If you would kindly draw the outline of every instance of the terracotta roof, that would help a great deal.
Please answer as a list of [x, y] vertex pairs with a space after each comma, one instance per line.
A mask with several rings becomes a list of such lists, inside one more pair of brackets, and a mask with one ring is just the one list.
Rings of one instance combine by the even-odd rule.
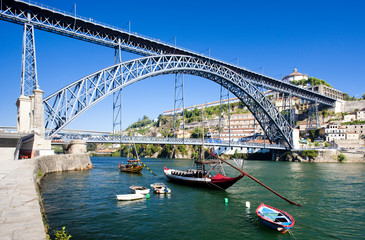
[[306, 74], [298, 73], [296, 68], [294, 68], [293, 73], [292, 73], [287, 76], [283, 77], [283, 79], [285, 79], [292, 76], [309, 76]]

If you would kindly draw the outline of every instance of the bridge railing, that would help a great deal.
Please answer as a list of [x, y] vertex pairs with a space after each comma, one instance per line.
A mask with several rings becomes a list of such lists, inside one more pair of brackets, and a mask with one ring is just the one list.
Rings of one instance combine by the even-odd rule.
[[[74, 134], [62, 134], [55, 142], [60, 143], [59, 139], [62, 139], [62, 142], [68, 142], [72, 140], [84, 140], [88, 143], [114, 143], [127, 144], [131, 143], [142, 144], [152, 144], [185, 145], [203, 145], [202, 139], [194, 138], [179, 138], [157, 137], [135, 136], [106, 135]], [[230, 141], [215, 139], [204, 139], [204, 145], [212, 147], [234, 147], [255, 148], [278, 149], [286, 149], [289, 147], [284, 144], [274, 144], [266, 143], [250, 142]]]

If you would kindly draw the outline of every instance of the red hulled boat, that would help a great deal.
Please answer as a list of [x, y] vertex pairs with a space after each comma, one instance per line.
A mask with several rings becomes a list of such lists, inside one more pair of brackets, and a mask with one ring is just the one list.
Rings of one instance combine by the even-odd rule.
[[172, 181], [178, 183], [192, 186], [201, 187], [205, 187], [220, 190], [225, 190], [241, 179], [244, 175], [243, 173], [236, 177], [229, 177], [225, 175], [223, 167], [223, 161], [219, 159], [215, 159], [213, 160], [196, 160], [191, 168], [185, 171], [178, 170], [172, 169], [164, 168], [164, 172], [167, 178]]

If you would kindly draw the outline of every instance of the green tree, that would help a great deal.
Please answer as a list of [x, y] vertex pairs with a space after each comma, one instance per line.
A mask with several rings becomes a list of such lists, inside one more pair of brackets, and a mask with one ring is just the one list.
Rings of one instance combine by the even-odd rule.
[[313, 77], [309, 77], [308, 79], [308, 83], [312, 86], [323, 85], [327, 86], [331, 88], [333, 88], [332, 86], [325, 81], [321, 79], [318, 79]]
[[233, 155], [233, 158], [239, 158], [239, 155], [237, 149], [236, 149]]
[[191, 133], [191, 138], [201, 138], [202, 136], [202, 129], [201, 127], [197, 127], [193, 129]]
[[184, 155], [187, 155], [187, 150], [185, 145], [178, 145], [177, 150], [178, 148], [178, 151]]
[[116, 152], [115, 150], [112, 154], [112, 157], [120, 157], [120, 152], [118, 149]]
[[346, 161], [346, 156], [342, 153], [340, 153], [337, 157], [338, 162], [342, 162]]
[[140, 119], [136, 122], [132, 124], [129, 126], [128, 126], [127, 130], [130, 129], [134, 128], [138, 128], [143, 127], [151, 123], [153, 121], [151, 120], [145, 115], [144, 115], [141, 121], [141, 119]]
[[97, 148], [97, 144], [95, 143], [87, 143], [87, 151], [91, 152], [89, 151], [95, 151]]
[[62, 230], [58, 231], [56, 231], [54, 232], [55, 236], [55, 240], [69, 240], [72, 236], [66, 232], [65, 227], [62, 227]]
[[164, 146], [161, 151], [158, 157], [163, 158], [170, 158], [171, 154], [172, 156], [173, 146], [171, 145], [164, 145]]
[[310, 160], [312, 160], [318, 156], [318, 151], [314, 150], [303, 150], [305, 151], [301, 151], [300, 154], [302, 157], [306, 157]]

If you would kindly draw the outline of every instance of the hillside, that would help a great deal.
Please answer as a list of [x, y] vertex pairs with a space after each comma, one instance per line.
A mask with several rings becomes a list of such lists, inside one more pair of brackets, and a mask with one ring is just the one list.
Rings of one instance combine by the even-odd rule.
[[[152, 122], [147, 116], [132, 124], [123, 132], [123, 135], [145, 136], [156, 137], [174, 137], [174, 116], [165, 116], [159, 115], [159, 116], [156, 122]], [[191, 111], [184, 110], [184, 121], [181, 113], [177, 118], [175, 124], [176, 134], [180, 134], [185, 124], [185, 137], [201, 137], [202, 117], [202, 110], [196, 108]], [[204, 108], [204, 124], [205, 134], [209, 131], [218, 130], [219, 124], [219, 120], [220, 106], [213, 106]], [[230, 104], [231, 108], [230, 111], [230, 115], [249, 112], [245, 106], [240, 102]], [[228, 119], [228, 105], [222, 105], [222, 128]]]

